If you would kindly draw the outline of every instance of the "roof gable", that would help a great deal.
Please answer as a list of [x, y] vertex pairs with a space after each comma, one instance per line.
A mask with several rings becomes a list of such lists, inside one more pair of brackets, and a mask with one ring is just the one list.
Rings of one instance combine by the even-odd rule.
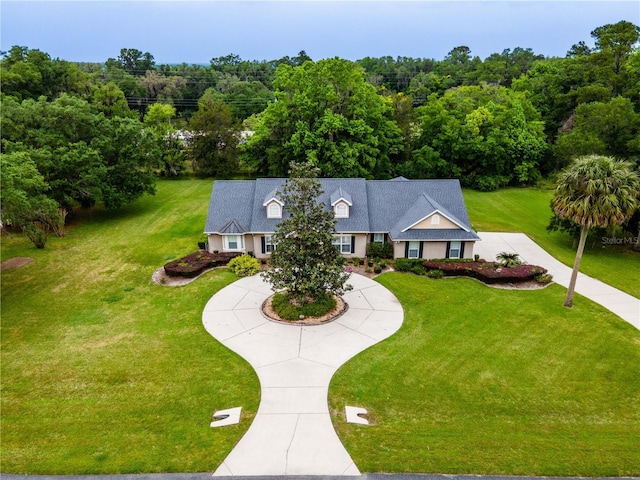
[[330, 206], [334, 206], [342, 200], [350, 206], [353, 206], [351, 195], [347, 192], [342, 189], [342, 187], [340, 187], [331, 194], [330, 201], [331, 201]]
[[222, 227], [219, 233], [224, 234], [243, 234], [247, 232], [246, 228], [235, 219], [232, 219], [226, 224]]
[[278, 198], [278, 189], [274, 189], [266, 196], [264, 201], [262, 205], [265, 206], [274, 201], [278, 203], [280, 206], [284, 206], [284, 202]]
[[449, 212], [427, 194], [423, 193], [416, 201], [409, 211], [405, 214], [395, 226], [393, 230], [397, 229], [404, 232], [415, 227], [421, 223], [426, 219], [436, 214], [442, 215], [457, 226], [466, 231], [470, 230], [458, 220]]

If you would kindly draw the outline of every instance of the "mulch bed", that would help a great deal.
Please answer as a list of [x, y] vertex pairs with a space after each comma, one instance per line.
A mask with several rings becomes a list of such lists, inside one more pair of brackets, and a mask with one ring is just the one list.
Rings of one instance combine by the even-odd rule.
[[510, 267], [505, 267], [498, 263], [482, 261], [467, 262], [459, 261], [427, 261], [422, 264], [427, 271], [434, 270], [442, 270], [444, 276], [465, 276], [475, 278], [487, 284], [514, 284], [524, 282], [533, 282], [538, 275], [546, 273], [548, 271], [542, 267], [534, 265], [523, 264]]
[[226, 265], [231, 259], [240, 255], [240, 253], [236, 252], [210, 253], [204, 250], [199, 250], [179, 259], [171, 261], [164, 265], [164, 270], [167, 276], [174, 277], [195, 278], [205, 271], [214, 267]]
[[264, 316], [271, 321], [278, 323], [295, 326], [309, 326], [325, 324], [334, 321], [344, 314], [348, 309], [348, 305], [340, 296], [335, 296], [336, 306], [331, 311], [320, 317], [306, 317], [302, 319], [293, 321], [281, 318], [273, 309], [272, 306], [273, 295], [270, 295], [263, 303], [261, 307], [261, 311]]

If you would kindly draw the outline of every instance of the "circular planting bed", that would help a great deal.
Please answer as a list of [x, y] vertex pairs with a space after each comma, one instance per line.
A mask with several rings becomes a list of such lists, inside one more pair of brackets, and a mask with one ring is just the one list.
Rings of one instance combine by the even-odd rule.
[[273, 299], [276, 294], [274, 294], [267, 298], [263, 303], [261, 309], [263, 315], [271, 321], [283, 324], [298, 326], [305, 325], [319, 325], [332, 322], [344, 314], [348, 309], [348, 305], [340, 296], [334, 296], [336, 303], [335, 307], [324, 315], [316, 317], [310, 316], [305, 316], [296, 320], [290, 320], [280, 317], [273, 308], [272, 303]]

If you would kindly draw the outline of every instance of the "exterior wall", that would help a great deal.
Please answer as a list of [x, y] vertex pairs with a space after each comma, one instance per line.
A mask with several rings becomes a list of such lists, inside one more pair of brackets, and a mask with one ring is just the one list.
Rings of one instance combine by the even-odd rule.
[[468, 258], [472, 259], [473, 257], [473, 251], [475, 243], [476, 242], [464, 242], [464, 257], [462, 258]]
[[[224, 248], [223, 236], [216, 234], [208, 234], [208, 242], [209, 252], [212, 253], [216, 250], [220, 252], [227, 251]], [[247, 235], [238, 235], [244, 238], [244, 249], [240, 250], [232, 250], [237, 251], [244, 252], [248, 251], [251, 243], [247, 244], [247, 242], [251, 242], [251, 236]]]
[[[423, 254], [421, 258], [428, 259], [441, 259], [446, 257], [447, 242], [425, 242], [423, 244]], [[402, 241], [403, 242], [394, 243], [394, 258], [404, 258], [405, 254], [406, 242]], [[464, 254], [463, 258], [473, 258], [473, 249], [475, 242], [464, 242]]]
[[[446, 242], [423, 242], [423, 254], [422, 258], [429, 259], [444, 258], [446, 254]], [[270, 254], [262, 254], [262, 248], [261, 239], [263, 235], [244, 235], [245, 247], [244, 251], [253, 251], [256, 258], [269, 258]], [[366, 246], [370, 238], [368, 234], [354, 234], [355, 238], [355, 254], [345, 255], [345, 257], [357, 257], [362, 258], [366, 256]], [[215, 234], [208, 234], [208, 250], [211, 254], [215, 250], [223, 252], [223, 245], [222, 236]], [[405, 257], [405, 246], [406, 242], [393, 242], [393, 258], [401, 258]], [[473, 251], [475, 242], [468, 241], [464, 243], [464, 258], [473, 258]]]
[[368, 234], [354, 234], [355, 238], [355, 250], [354, 254], [350, 255], [345, 255], [345, 257], [357, 257], [362, 258], [366, 256], [366, 246], [368, 242], [369, 236]]
[[262, 251], [262, 240], [261, 240], [264, 235], [254, 235], [250, 236], [246, 235], [247, 243], [247, 247], [248, 251], [253, 251], [256, 258], [268, 258], [270, 254], [263, 254]]
[[429, 259], [438, 259], [445, 258], [446, 254], [446, 250], [447, 242], [423, 242], [423, 254], [422, 258]]
[[208, 249], [209, 253], [213, 253], [216, 250], [220, 252], [223, 250], [222, 238], [220, 235], [214, 234], [209, 234], [208, 237]]
[[460, 229], [460, 227], [443, 216], [441, 214], [439, 224], [435, 225], [431, 224], [431, 219], [433, 215], [431, 215], [420, 222], [410, 229]]

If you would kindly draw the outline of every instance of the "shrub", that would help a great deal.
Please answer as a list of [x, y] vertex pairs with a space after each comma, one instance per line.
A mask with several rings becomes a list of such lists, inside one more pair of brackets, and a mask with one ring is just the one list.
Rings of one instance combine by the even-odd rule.
[[495, 258], [500, 261], [503, 266], [508, 268], [523, 264], [519, 258], [519, 254], [515, 253], [504, 252], [500, 252]]
[[387, 242], [383, 243], [372, 242], [367, 244], [366, 251], [366, 255], [369, 257], [376, 257], [388, 259], [393, 258], [393, 245]]
[[383, 262], [379, 262], [381, 263], [379, 264], [382, 269], [384, 269], [388, 266], [387, 262], [381, 261]]
[[373, 270], [374, 270], [374, 273], [379, 274], [382, 272], [382, 267], [380, 265], [376, 265]]
[[421, 265], [420, 264], [416, 264], [412, 266], [411, 271], [413, 273], [417, 275], [424, 275], [426, 272], [425, 268]]
[[353, 264], [355, 267], [359, 267], [360, 266], [362, 262], [360, 258], [356, 257], [354, 257], [353, 260]]
[[538, 274], [535, 278], [535, 280], [539, 283], [543, 284], [547, 284], [551, 282], [553, 278], [552, 274], [546, 273], [542, 273], [544, 274]]
[[259, 262], [256, 258], [252, 256], [247, 254], [242, 255], [232, 259], [228, 264], [228, 268], [233, 272], [240, 277], [244, 277], [254, 275], [260, 271], [260, 266]]
[[546, 273], [546, 269], [538, 266], [526, 265], [519, 265], [512, 267], [505, 267], [498, 263], [480, 262], [450, 261], [430, 260], [423, 263], [424, 266], [428, 271], [437, 269], [442, 270], [445, 276], [467, 276], [479, 279], [485, 283], [491, 284], [496, 283], [514, 283], [534, 280], [538, 275]]
[[[417, 259], [399, 258], [394, 261], [394, 270], [401, 272], [411, 272], [415, 265], [422, 267], [423, 259]], [[424, 268], [423, 271], [424, 274]]]
[[438, 279], [442, 278], [444, 274], [442, 270], [438, 269], [436, 269], [428, 271], [427, 275], [429, 278]]
[[296, 305], [291, 302], [290, 296], [286, 293], [276, 293], [272, 300], [272, 308], [280, 318], [292, 321], [300, 320], [300, 316], [307, 317], [319, 317], [324, 315], [334, 309], [336, 305], [336, 299], [331, 295], [326, 293], [318, 295], [310, 302], [303, 305]]
[[207, 269], [219, 266], [226, 265], [231, 259], [240, 255], [238, 252], [210, 253], [203, 251], [198, 251], [183, 257], [172, 261], [164, 265], [164, 269], [166, 274], [171, 277], [181, 277], [192, 278], [196, 277]]

